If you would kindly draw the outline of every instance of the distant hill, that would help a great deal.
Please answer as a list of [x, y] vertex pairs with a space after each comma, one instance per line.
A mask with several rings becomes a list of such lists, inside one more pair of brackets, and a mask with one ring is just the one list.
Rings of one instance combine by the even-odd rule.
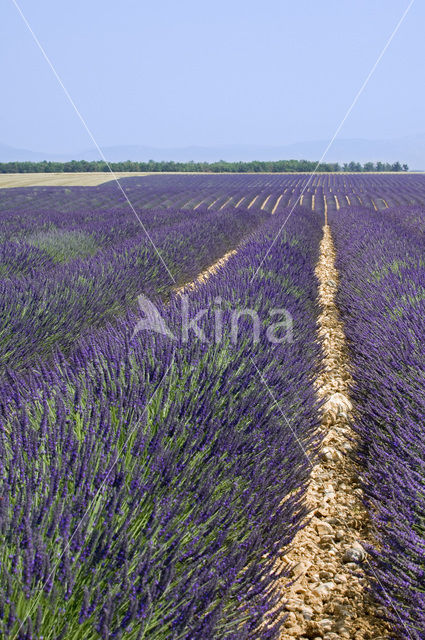
[[[182, 148], [160, 148], [138, 145], [103, 147], [107, 160], [115, 162], [128, 160], [139, 161], [147, 161], [151, 159], [157, 161], [171, 160], [185, 162], [192, 160], [196, 162], [200, 161], [211, 162], [222, 160], [233, 161], [300, 159], [319, 160], [328, 143], [325, 139], [277, 146], [243, 145], [231, 145], [216, 147], [190, 146]], [[337, 139], [326, 156], [325, 161], [342, 163], [352, 161], [360, 162], [375, 161], [408, 163], [410, 170], [425, 170], [425, 133], [391, 140]], [[48, 160], [65, 161], [74, 159], [96, 160], [100, 159], [97, 149], [87, 149], [79, 152], [59, 153], [47, 153], [14, 148], [0, 143], [0, 162], [29, 160], [34, 161]]]
[[28, 149], [15, 148], [5, 144], [0, 143], [0, 162], [27, 161], [39, 162], [44, 160], [59, 161], [64, 161], [71, 160], [74, 154], [70, 153], [58, 154], [27, 150]]

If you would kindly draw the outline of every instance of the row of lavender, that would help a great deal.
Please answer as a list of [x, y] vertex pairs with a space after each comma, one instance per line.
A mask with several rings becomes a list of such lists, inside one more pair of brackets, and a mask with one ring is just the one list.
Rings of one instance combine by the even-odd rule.
[[364, 468], [362, 481], [376, 532], [377, 547], [371, 554], [371, 578], [378, 598], [386, 607], [389, 616], [403, 638], [419, 640], [425, 638], [425, 444], [425, 401], [424, 397], [425, 371], [424, 339], [425, 333], [425, 213], [423, 209], [408, 209], [396, 208], [384, 214], [364, 209], [346, 209], [330, 220], [338, 256], [337, 265], [342, 280], [339, 299], [351, 351], [355, 385], [353, 393], [358, 415], [355, 427], [361, 437], [361, 463]]
[[[325, 197], [328, 210], [348, 205], [385, 209], [392, 206], [419, 205], [425, 204], [425, 181], [423, 175], [342, 174], [317, 174], [313, 176], [304, 174], [266, 175], [208, 175], [153, 175], [120, 179], [122, 186], [137, 211], [144, 208], [156, 208], [193, 209], [199, 206], [207, 206], [216, 211], [224, 205], [248, 207], [257, 195], [253, 208], [262, 207], [271, 213], [276, 205], [279, 211], [295, 203], [303, 194], [303, 204], [320, 211], [324, 211]], [[59, 212], [74, 215], [75, 211], [97, 211], [101, 214], [104, 209], [112, 208], [116, 210], [128, 211], [128, 205], [114, 180], [96, 187], [40, 187], [8, 189], [1, 192], [0, 212], [34, 207], [35, 203], [40, 210]]]
[[135, 308], [137, 295], [143, 291], [153, 297], [168, 295], [172, 287], [194, 279], [200, 272], [239, 243], [266, 218], [266, 214], [258, 211], [230, 211], [210, 212], [206, 208], [195, 211], [163, 210], [140, 211], [139, 217], [150, 235], [150, 241], [131, 211], [107, 207], [95, 210], [82, 208], [73, 213], [37, 208], [33, 204], [2, 212], [1, 217], [3, 241], [0, 245], [0, 370], [10, 367], [22, 369], [40, 358], [47, 359], [56, 348], [69, 353], [82, 335], [99, 328], [129, 308]]
[[[174, 296], [168, 305], [158, 307], [174, 338], [144, 330], [131, 337], [138, 318], [130, 315], [82, 343], [67, 360], [58, 353], [53, 362], [25, 376], [10, 371], [1, 388], [0, 471], [0, 519], [1, 553], [0, 633], [2, 638], [111, 639], [240, 639], [253, 637], [262, 623], [261, 638], [278, 638], [277, 618], [267, 615], [275, 604], [273, 564], [279, 549], [288, 544], [306, 516], [302, 501], [311, 466], [303, 451], [317, 446], [317, 409], [311, 374], [319, 355], [315, 337], [317, 310], [314, 271], [321, 233], [320, 222], [302, 208], [293, 215], [252, 282], [252, 276], [287, 214], [271, 218], [219, 272], [189, 297], [191, 316], [207, 308], [200, 323], [207, 340], [193, 334], [187, 341], [180, 331], [182, 298]], [[261, 322], [257, 341], [253, 338], [252, 315], [240, 316], [237, 340], [229, 328], [234, 309], [255, 309]], [[282, 308], [291, 314], [294, 326], [287, 324], [270, 332], [270, 324], [281, 320]], [[222, 327], [217, 335], [217, 316]]]

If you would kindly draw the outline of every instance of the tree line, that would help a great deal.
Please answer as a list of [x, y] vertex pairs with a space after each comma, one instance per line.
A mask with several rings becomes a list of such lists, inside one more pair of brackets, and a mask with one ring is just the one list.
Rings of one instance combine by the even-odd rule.
[[342, 163], [320, 163], [304, 160], [291, 160], [234, 162], [220, 161], [211, 163], [205, 162], [193, 162], [156, 161], [150, 160], [146, 162], [126, 161], [107, 163], [103, 161], [74, 160], [67, 162], [45, 161], [37, 162], [23, 161], [0, 163], [0, 173], [62, 173], [85, 172], [108, 172], [110, 167], [114, 172], [188, 172], [211, 173], [244, 173], [307, 172], [365, 172], [409, 171], [408, 164], [380, 162], [367, 162], [363, 164], [356, 162]]

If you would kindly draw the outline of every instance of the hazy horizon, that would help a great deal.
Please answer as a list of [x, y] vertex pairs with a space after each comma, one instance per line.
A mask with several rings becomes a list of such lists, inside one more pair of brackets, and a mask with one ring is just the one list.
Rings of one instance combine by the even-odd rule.
[[[134, 161], [145, 162], [149, 160], [184, 162], [215, 162], [221, 160], [233, 162], [258, 160], [263, 161], [287, 160], [291, 159], [317, 161], [321, 158], [328, 141], [324, 140], [302, 142], [279, 146], [251, 145], [247, 143], [239, 145], [213, 145], [209, 147], [196, 146], [176, 147], [151, 147], [136, 144], [130, 145], [104, 146], [102, 150], [107, 160], [111, 162]], [[326, 161], [343, 163], [352, 161], [364, 163], [371, 161], [407, 163], [410, 169], [422, 171], [425, 167], [425, 133], [414, 136], [384, 140], [351, 139], [337, 138], [326, 156]], [[17, 149], [3, 145], [0, 140], [0, 162], [27, 161], [39, 162], [43, 160], [61, 162], [73, 160], [84, 160], [91, 161], [99, 159], [99, 151], [94, 147], [80, 150], [51, 154], [42, 151]]]

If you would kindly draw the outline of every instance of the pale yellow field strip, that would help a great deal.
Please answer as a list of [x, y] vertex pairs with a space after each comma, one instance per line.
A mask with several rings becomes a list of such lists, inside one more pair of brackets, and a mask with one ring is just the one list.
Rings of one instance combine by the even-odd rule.
[[[304, 194], [301, 194], [299, 201], [299, 205], [302, 206], [303, 201], [304, 197]], [[314, 210], [314, 195], [312, 200], [313, 208]]]
[[[315, 194], [313, 194], [312, 197], [312, 209], [314, 212], [315, 208]], [[301, 202], [300, 203], [301, 205]]]
[[284, 194], [281, 194], [278, 198], [273, 208], [271, 213], [274, 215], [280, 202], [283, 197]]
[[221, 211], [224, 207], [228, 205], [229, 203], [233, 198], [233, 196], [232, 196], [228, 198], [218, 210], [219, 211]]
[[268, 195], [266, 199], [263, 203], [261, 207], [261, 210], [265, 210], [267, 203], [270, 199], [272, 195], [271, 193], [270, 195]]
[[386, 200], [382, 198], [381, 197], [382, 202], [386, 205], [386, 208], [389, 208], [389, 206]]
[[345, 195], [348, 205], [349, 206], [351, 206], [351, 203], [348, 195]]
[[260, 195], [256, 195], [250, 203], [247, 208], [248, 209], [252, 208], [251, 207], [259, 196]]
[[[7, 174], [0, 174], [0, 188], [30, 187], [45, 186], [96, 186], [115, 179], [110, 172], [76, 172], [74, 173], [29, 173]], [[144, 172], [118, 172], [114, 174], [118, 178], [141, 176], [147, 176], [148, 174]]]
[[372, 199], [371, 199], [373, 206], [376, 212], [377, 210], [378, 212], [378, 208], [374, 200]]
[[328, 223], [327, 218], [328, 207], [326, 195], [324, 195], [324, 211], [325, 221], [325, 225], [326, 227]]
[[241, 198], [236, 205], [235, 208], [238, 208], [241, 203], [242, 203], [245, 198], [245, 196]]
[[337, 195], [335, 193], [334, 197], [335, 199], [336, 209], [339, 210], [340, 208], [340, 206]]

